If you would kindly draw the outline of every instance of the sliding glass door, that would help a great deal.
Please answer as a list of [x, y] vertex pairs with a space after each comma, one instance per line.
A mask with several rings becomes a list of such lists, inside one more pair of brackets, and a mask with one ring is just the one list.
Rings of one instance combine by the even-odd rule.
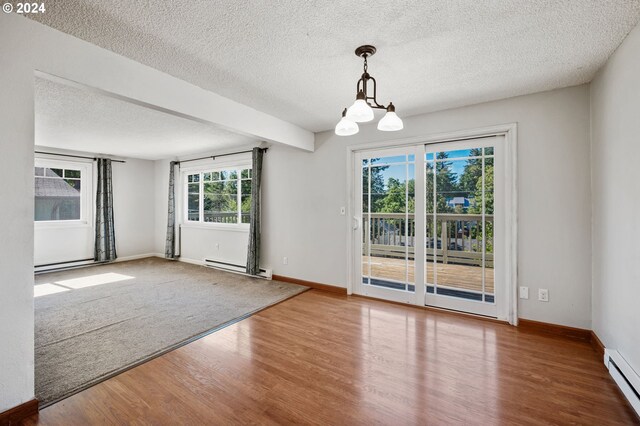
[[501, 149], [496, 144], [496, 138], [489, 138], [429, 145], [425, 146], [425, 235], [426, 249], [424, 260], [425, 264], [426, 304], [451, 309], [495, 317], [497, 313], [496, 308], [495, 263], [501, 261], [494, 256], [496, 243], [494, 220], [501, 219], [500, 214], [495, 214], [495, 200], [501, 201], [502, 193], [498, 192], [494, 183], [496, 150]]
[[416, 231], [415, 217], [416, 203], [416, 157], [415, 150], [403, 149], [397, 150], [370, 151], [358, 154], [357, 162], [359, 194], [356, 202], [360, 226], [358, 254], [360, 274], [359, 289], [361, 294], [397, 301], [414, 303], [416, 293], [415, 280], [415, 259]]
[[499, 304], [506, 302], [501, 290], [504, 286], [503, 264], [505, 235], [504, 218], [504, 136], [361, 152], [356, 154], [356, 219], [360, 226], [356, 227], [357, 276], [354, 291], [360, 294], [390, 300], [438, 307], [494, 317], [498, 316]]

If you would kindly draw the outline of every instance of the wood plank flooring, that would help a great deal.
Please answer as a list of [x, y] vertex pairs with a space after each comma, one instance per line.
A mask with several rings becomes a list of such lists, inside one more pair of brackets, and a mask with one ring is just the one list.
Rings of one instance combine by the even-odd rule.
[[27, 425], [139, 424], [346, 424], [350, 425], [457, 424], [570, 424], [603, 425], [638, 424], [638, 419], [610, 378], [600, 358], [587, 343], [524, 331], [507, 325], [430, 310], [311, 290], [199, 340], [128, 371], [45, 409], [36, 417], [28, 419]]

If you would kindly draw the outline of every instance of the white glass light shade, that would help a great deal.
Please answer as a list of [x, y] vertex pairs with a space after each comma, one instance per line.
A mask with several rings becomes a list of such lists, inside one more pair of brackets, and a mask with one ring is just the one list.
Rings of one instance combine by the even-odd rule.
[[354, 122], [367, 122], [373, 120], [374, 114], [372, 108], [367, 104], [365, 100], [361, 99], [357, 99], [352, 106], [347, 109], [346, 118]]
[[403, 129], [403, 123], [401, 119], [397, 116], [395, 112], [389, 110], [382, 119], [378, 122], [377, 129], [381, 131], [397, 131]]
[[335, 127], [335, 131], [336, 135], [343, 136], [348, 136], [353, 135], [359, 132], [359, 127], [356, 123], [344, 117], [342, 118]]

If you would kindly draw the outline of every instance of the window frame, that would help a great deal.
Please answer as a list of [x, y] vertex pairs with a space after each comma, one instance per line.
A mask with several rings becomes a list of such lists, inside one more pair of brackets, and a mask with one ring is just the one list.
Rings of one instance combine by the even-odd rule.
[[34, 160], [34, 170], [33, 174], [34, 178], [33, 185], [34, 191], [33, 196], [34, 208], [35, 210], [35, 168], [40, 167], [52, 169], [53, 168], [77, 170], [81, 171], [80, 183], [81, 187], [80, 192], [80, 218], [69, 220], [48, 220], [36, 221], [34, 212], [34, 226], [38, 228], [58, 228], [81, 227], [92, 227], [93, 213], [93, 200], [91, 196], [93, 189], [93, 162], [74, 161], [58, 159], [51, 159], [37, 156]]
[[[252, 170], [251, 159], [247, 160], [210, 164], [201, 164], [185, 167], [180, 167], [180, 175], [181, 207], [180, 211], [181, 221], [181, 226], [185, 227], [210, 229], [214, 228], [247, 232], [249, 231], [249, 223], [242, 223], [242, 170], [247, 169]], [[204, 173], [222, 172], [224, 171], [235, 171], [238, 173], [236, 198], [238, 209], [237, 207], [236, 223], [204, 222], [204, 181], [203, 177]], [[189, 198], [188, 183], [188, 175], [199, 174], [199, 221], [189, 220], [189, 213], [188, 204]]]

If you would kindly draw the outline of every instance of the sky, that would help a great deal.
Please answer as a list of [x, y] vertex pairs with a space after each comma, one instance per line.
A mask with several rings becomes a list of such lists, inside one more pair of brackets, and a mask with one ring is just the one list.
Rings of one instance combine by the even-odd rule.
[[[403, 181], [406, 179], [406, 156], [400, 155], [380, 158], [373, 164], [401, 163], [399, 164], [391, 164], [383, 173], [385, 182], [387, 182], [390, 177]], [[468, 150], [446, 151], [449, 157], [447, 161], [451, 163], [451, 169], [458, 180], [463, 172], [464, 168], [467, 163], [467, 160], [457, 160], [457, 158], [462, 158], [470, 156], [470, 150]], [[415, 167], [411, 162], [409, 165], [409, 180], [414, 176]], [[427, 161], [432, 160], [434, 153], [427, 153]], [[409, 161], [414, 161], [414, 156], [410, 155]]]

